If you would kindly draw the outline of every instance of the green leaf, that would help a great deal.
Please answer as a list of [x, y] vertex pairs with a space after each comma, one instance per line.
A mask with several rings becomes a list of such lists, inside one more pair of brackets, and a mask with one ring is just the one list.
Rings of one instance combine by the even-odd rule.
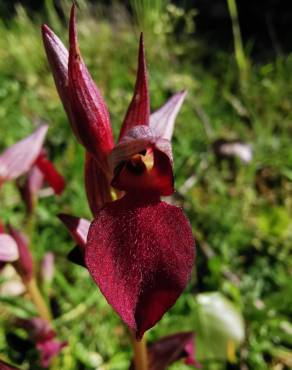
[[195, 330], [196, 334], [196, 346], [197, 356], [199, 361], [210, 360], [224, 360], [228, 359], [230, 361], [234, 360], [234, 353], [236, 348], [244, 339], [244, 322], [241, 314], [232, 302], [227, 299], [220, 293], [202, 293], [197, 296], [197, 316], [196, 321], [197, 325]]

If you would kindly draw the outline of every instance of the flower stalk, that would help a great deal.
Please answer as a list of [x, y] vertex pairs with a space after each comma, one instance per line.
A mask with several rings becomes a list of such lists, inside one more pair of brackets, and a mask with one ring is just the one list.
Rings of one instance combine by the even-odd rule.
[[35, 278], [34, 277], [29, 280], [23, 280], [23, 282], [30, 297], [33, 303], [34, 303], [40, 317], [45, 320], [49, 322], [51, 321], [52, 317], [47, 305], [38, 288]]
[[236, 0], [227, 0], [228, 9], [231, 18], [233, 34], [234, 42], [235, 54], [236, 62], [238, 67], [241, 86], [245, 86], [248, 80], [249, 70], [249, 64], [244, 51], [241, 34], [238, 16], [238, 12], [236, 2]]
[[135, 370], [148, 370], [148, 364], [147, 347], [145, 335], [142, 339], [138, 341], [135, 336], [135, 334], [131, 331], [130, 330], [131, 345], [132, 343], [133, 352], [133, 356], [135, 368]]

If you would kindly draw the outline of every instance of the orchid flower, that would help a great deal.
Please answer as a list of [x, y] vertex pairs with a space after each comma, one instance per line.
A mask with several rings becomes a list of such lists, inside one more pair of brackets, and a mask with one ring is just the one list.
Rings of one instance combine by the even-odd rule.
[[39, 317], [35, 317], [27, 320], [18, 320], [18, 326], [22, 327], [27, 331], [29, 335], [31, 340], [35, 343], [35, 346], [38, 351], [40, 355], [40, 363], [43, 368], [49, 368], [50, 364], [54, 357], [58, 355], [61, 350], [67, 345], [67, 342], [61, 342], [56, 339], [56, 334], [48, 322]]
[[[75, 11], [74, 4], [71, 13], [69, 31], [69, 54], [60, 40], [47, 25], [42, 27], [44, 44], [58, 92], [68, 116], [74, 134], [85, 149], [86, 154], [85, 169], [85, 185], [89, 204], [94, 217], [92, 222], [64, 214], [60, 217], [78, 245], [79, 256], [108, 302], [132, 331], [136, 334], [137, 339], [141, 339], [145, 331], [154, 326], [175, 302], [183, 291], [189, 279], [194, 261], [194, 242], [189, 222], [181, 209], [161, 201], [160, 196], [170, 195], [174, 192], [172, 151], [170, 141], [176, 116], [186, 94], [182, 92], [175, 95], [158, 111], [150, 116], [150, 100], [148, 88], [148, 78], [143, 39], [141, 34], [139, 50], [137, 78], [133, 97], [122, 124], [118, 143], [114, 144], [108, 109], [99, 90], [92, 79], [83, 60], [78, 46]], [[114, 187], [118, 199], [114, 200], [110, 197]]]
[[42, 186], [44, 181], [48, 182], [56, 194], [61, 194], [64, 189], [65, 185], [64, 179], [57, 171], [52, 163], [48, 159], [43, 148], [44, 140], [48, 129], [48, 125], [42, 125], [32, 134], [13, 145], [4, 151], [0, 156], [0, 187], [3, 182], [17, 179], [22, 175], [27, 174], [27, 180], [24, 186], [20, 186], [22, 196], [29, 211], [33, 208], [33, 199], [36, 195]]

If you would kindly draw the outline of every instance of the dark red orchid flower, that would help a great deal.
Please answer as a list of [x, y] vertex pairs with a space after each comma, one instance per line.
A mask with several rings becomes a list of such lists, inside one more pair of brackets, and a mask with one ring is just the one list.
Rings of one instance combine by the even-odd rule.
[[4, 226], [1, 226], [0, 235], [0, 263], [4, 264], [7, 263], [12, 263], [18, 273], [24, 281], [29, 281], [33, 276], [34, 271], [33, 264], [33, 260], [32, 255], [28, 246], [28, 241], [25, 235], [14, 228], [10, 225], [8, 225], [7, 230], [8, 231], [6, 234]]
[[30, 281], [32, 278], [34, 273], [33, 258], [30, 250], [28, 244], [28, 240], [26, 236], [22, 233], [18, 231], [10, 225], [8, 225], [8, 230], [10, 235], [13, 239], [16, 244], [19, 256], [18, 259], [13, 262], [15, 268], [18, 273], [24, 281]]
[[[164, 370], [168, 369], [170, 365], [182, 359], [187, 365], [191, 365], [197, 368], [201, 368], [200, 363], [196, 360], [195, 355], [194, 337], [194, 333], [190, 332], [181, 332], [183, 333], [178, 333], [167, 336], [160, 339], [156, 342], [148, 345], [148, 370]], [[135, 370], [134, 362], [132, 362], [129, 370]]]
[[[86, 151], [85, 174], [85, 183], [89, 204], [95, 218], [89, 227], [89, 222], [67, 215], [59, 216], [78, 245], [74, 250], [79, 253], [79, 262], [84, 263], [107, 300], [128, 326], [135, 332], [138, 339], [142, 338], [144, 332], [156, 324], [167, 310], [173, 305], [184, 289], [189, 279], [194, 261], [194, 242], [189, 222], [180, 208], [168, 204], [160, 200], [160, 196], [173, 194], [173, 181], [171, 139], [175, 119], [186, 93], [182, 92], [175, 95], [158, 111], [150, 115], [147, 69], [142, 34], [140, 40], [137, 77], [134, 94], [122, 125], [118, 143], [114, 146], [108, 111], [100, 92], [94, 83], [84, 63], [78, 46], [75, 15], [75, 5], [71, 12], [69, 36], [70, 45], [69, 54], [60, 40], [46, 25], [42, 28], [45, 47], [57, 88], [75, 135]], [[116, 199], [113, 199], [111, 185], [115, 191]]]
[[48, 129], [48, 125], [41, 125], [34, 133], [18, 142], [7, 149], [0, 155], [0, 185], [7, 181], [17, 179], [22, 175], [27, 174], [27, 179], [24, 185], [19, 185], [22, 197], [29, 211], [31, 211], [33, 207], [34, 199], [45, 181], [51, 186], [56, 194], [61, 194], [64, 189], [65, 185], [64, 179], [57, 171], [53, 165], [48, 159], [43, 148], [44, 139]]
[[5, 233], [5, 229], [1, 224], [0, 229], [0, 263], [12, 262], [16, 261], [19, 257], [19, 253], [17, 245], [15, 241], [11, 235]]
[[35, 317], [28, 320], [18, 320], [17, 325], [21, 327], [26, 330], [30, 338], [35, 344], [36, 349], [39, 351], [40, 357], [40, 363], [43, 368], [49, 367], [51, 362], [55, 356], [57, 356], [62, 349], [67, 346], [67, 342], [61, 342], [56, 339], [56, 334], [48, 322], [39, 317]]

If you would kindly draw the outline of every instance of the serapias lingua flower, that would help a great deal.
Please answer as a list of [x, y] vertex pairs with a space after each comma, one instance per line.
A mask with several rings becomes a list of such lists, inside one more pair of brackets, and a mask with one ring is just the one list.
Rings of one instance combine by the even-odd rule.
[[34, 318], [24, 320], [20, 318], [16, 324], [26, 330], [30, 338], [33, 342], [36, 348], [39, 353], [40, 359], [40, 363], [43, 368], [48, 368], [53, 360], [67, 344], [66, 340], [61, 342], [56, 338], [56, 334], [49, 322], [39, 317], [32, 317]]
[[[135, 332], [138, 339], [143, 337], [144, 332], [156, 324], [182, 293], [189, 279], [194, 261], [194, 242], [189, 222], [181, 209], [161, 201], [160, 196], [170, 195], [174, 192], [172, 151], [170, 141], [176, 116], [185, 96], [185, 92], [177, 93], [158, 111], [150, 116], [150, 101], [148, 87], [148, 76], [142, 34], [140, 39], [137, 78], [133, 97], [122, 125], [118, 143], [114, 145], [108, 110], [99, 90], [95, 85], [82, 59], [78, 45], [75, 15], [75, 6], [73, 5], [70, 18], [69, 37], [70, 44], [69, 53], [59, 39], [47, 26], [43, 26], [43, 37], [48, 59], [52, 70], [57, 88], [75, 135], [86, 151], [85, 174], [85, 183], [89, 205], [95, 218], [91, 225], [86, 221], [63, 214], [61, 218], [79, 245], [80, 254], [87, 269], [109, 303], [131, 329]], [[116, 201], [111, 198], [111, 188], [116, 190]]]
[[64, 179], [55, 168], [53, 164], [49, 160], [43, 147], [46, 134], [48, 129], [48, 125], [42, 125], [32, 134], [16, 143], [4, 151], [0, 156], [0, 185], [8, 181], [17, 180], [23, 175], [27, 174], [27, 179], [24, 184], [20, 186], [22, 196], [29, 211], [31, 211], [33, 207], [33, 200], [45, 181], [51, 186], [55, 193], [59, 195], [63, 192], [65, 185]]

